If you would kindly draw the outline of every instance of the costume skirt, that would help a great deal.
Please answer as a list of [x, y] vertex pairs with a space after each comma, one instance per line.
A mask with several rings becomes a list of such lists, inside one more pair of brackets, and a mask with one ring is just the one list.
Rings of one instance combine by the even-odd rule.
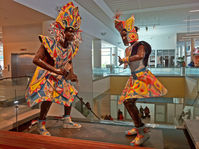
[[71, 83], [62, 76], [61, 75], [57, 75], [41, 68], [39, 67], [37, 67], [35, 72], [29, 85], [28, 89], [27, 89], [25, 97], [29, 106], [34, 106], [34, 105], [43, 101], [48, 101], [60, 104], [62, 104], [65, 106], [70, 106], [78, 92], [77, 91]]
[[165, 95], [167, 92], [167, 90], [160, 82], [148, 69], [145, 68], [141, 71], [133, 72], [129, 79], [128, 80], [124, 89], [119, 100], [119, 104], [120, 104], [126, 100], [126, 99], [139, 98], [159, 97]]

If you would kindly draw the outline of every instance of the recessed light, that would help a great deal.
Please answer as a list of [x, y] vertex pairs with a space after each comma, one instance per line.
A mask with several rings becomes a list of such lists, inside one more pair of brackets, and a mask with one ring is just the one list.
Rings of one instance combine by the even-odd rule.
[[193, 12], [199, 12], [199, 10], [192, 10], [188, 11], [192, 13]]
[[191, 19], [189, 20], [183, 20], [186, 21], [199, 21], [199, 19]]

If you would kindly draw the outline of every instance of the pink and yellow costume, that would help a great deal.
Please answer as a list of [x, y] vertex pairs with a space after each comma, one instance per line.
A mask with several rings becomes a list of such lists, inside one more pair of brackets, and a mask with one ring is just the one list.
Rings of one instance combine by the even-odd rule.
[[119, 100], [119, 104], [124, 103], [125, 106], [134, 123], [135, 128], [127, 131], [125, 135], [136, 135], [136, 137], [129, 143], [133, 146], [137, 146], [142, 144], [150, 137], [139, 115], [139, 112], [135, 102], [139, 98], [146, 98], [164, 96], [167, 92], [167, 90], [157, 79], [147, 68], [148, 61], [151, 51], [151, 46], [147, 42], [143, 41], [138, 41], [137, 27], [134, 27], [134, 16], [131, 16], [128, 20], [124, 21], [119, 20], [119, 15], [116, 15], [115, 24], [116, 29], [120, 32], [123, 41], [126, 46], [130, 46], [125, 49], [125, 56], [122, 60], [119, 56], [119, 61], [120, 65], [124, 63], [124, 70], [128, 65], [131, 71], [131, 75], [127, 82], [125, 87], [121, 95]]
[[[156, 97], [162, 96], [166, 94], [167, 92], [167, 90], [158, 80], [151, 72], [151, 71], [147, 69], [144, 63], [143, 59], [141, 60], [130, 62], [128, 62], [129, 67], [131, 70], [131, 75], [127, 82], [125, 87], [123, 91], [119, 100], [119, 102], [120, 104], [124, 102], [127, 99], [143, 98]], [[131, 46], [126, 49], [129, 49], [136, 50], [136, 49], [139, 45], [143, 45], [146, 47], [144, 48], [149, 48], [147, 43], [143, 41], [139, 42], [137, 42]], [[130, 54], [131, 56], [131, 52], [127, 52]]]
[[[147, 51], [151, 51], [151, 47], [150, 46], [147, 42], [143, 41], [138, 41], [138, 36], [137, 32], [134, 27], [134, 16], [131, 16], [128, 20], [124, 21], [119, 20], [119, 16], [116, 16], [115, 22], [115, 26], [117, 30], [121, 33], [124, 29], [127, 33], [127, 37], [128, 43], [133, 43], [132, 45], [125, 49], [125, 58], [123, 58], [124, 64], [124, 68], [126, 68], [128, 64], [131, 70], [131, 75], [128, 81], [127, 82], [125, 87], [119, 100], [120, 104], [124, 102], [126, 99], [141, 98], [157, 97], [165, 95], [167, 92], [167, 90], [157, 79], [146, 67], [147, 63], [143, 61], [146, 57], [146, 56], [141, 60], [130, 62], [129, 61], [129, 57], [135, 55], [137, 51], [139, 46], [142, 45], [145, 47], [145, 53], [146, 55]], [[150, 52], [148, 55], [149, 56]]]

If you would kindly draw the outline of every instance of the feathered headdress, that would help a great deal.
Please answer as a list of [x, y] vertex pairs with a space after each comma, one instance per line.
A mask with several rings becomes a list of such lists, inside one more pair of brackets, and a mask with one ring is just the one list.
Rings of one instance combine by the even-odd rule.
[[68, 53], [70, 53], [68, 57], [71, 59], [76, 55], [79, 49], [79, 44], [81, 41], [81, 30], [80, 32], [81, 16], [80, 18], [78, 7], [75, 7], [73, 3], [74, 2], [70, 2], [68, 3], [62, 7], [55, 21], [55, 22], [52, 23], [49, 30], [51, 34], [55, 36], [55, 40], [58, 41], [62, 40], [63, 42], [64, 40], [64, 36], [65, 36], [64, 32], [67, 27], [71, 27], [77, 31], [74, 34], [74, 40], [72, 43], [72, 48], [68, 51], [71, 51]]
[[[62, 7], [55, 21], [51, 25], [50, 33], [53, 34], [55, 34], [55, 37], [57, 41], [61, 39], [62, 41], [63, 39], [63, 35], [65, 28], [70, 27], [71, 27], [76, 30], [77, 34], [77, 36], [79, 36], [79, 31], [81, 22], [81, 18], [79, 14], [79, 10], [77, 6], [76, 8], [73, 3], [74, 2], [70, 2], [68, 3]], [[79, 39], [80, 37], [76, 37], [76, 39]]]
[[69, 3], [62, 7], [60, 11], [58, 17], [57, 15], [56, 21], [57, 27], [61, 29], [65, 29], [67, 27], [71, 27], [77, 30], [80, 28], [81, 20], [81, 16], [80, 18], [78, 7], [75, 7], [73, 3], [71, 2], [69, 2]]
[[134, 16], [132, 16], [128, 19], [125, 21], [123, 21], [119, 20], [119, 16], [121, 15], [116, 15], [115, 20], [115, 28], [121, 33], [122, 30], [123, 32], [124, 28], [127, 32], [127, 36], [128, 42], [134, 42], [138, 40], [138, 35], [136, 30], [134, 26], [134, 22], [135, 20]]

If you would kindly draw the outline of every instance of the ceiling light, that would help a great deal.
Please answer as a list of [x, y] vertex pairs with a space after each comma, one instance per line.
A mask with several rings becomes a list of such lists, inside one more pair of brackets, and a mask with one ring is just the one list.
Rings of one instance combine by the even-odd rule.
[[193, 12], [199, 12], [199, 10], [192, 10], [188, 11], [192, 13]]
[[183, 20], [186, 21], [199, 21], [199, 19], [191, 19], [189, 20]]
[[104, 36], [106, 35], [106, 32], [101, 32], [101, 35]]
[[121, 43], [122, 42], [118, 42], [116, 43], [120, 45]]

